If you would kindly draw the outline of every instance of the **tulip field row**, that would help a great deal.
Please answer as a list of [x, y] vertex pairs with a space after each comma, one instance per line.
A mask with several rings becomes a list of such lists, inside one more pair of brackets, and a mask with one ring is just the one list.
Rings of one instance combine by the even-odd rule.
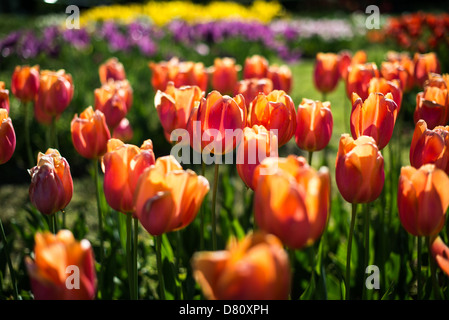
[[[154, 44], [168, 52], [173, 46], [173, 54], [113, 48], [108, 40], [87, 41], [82, 48], [64, 43], [54, 56], [43, 41], [30, 56], [18, 34], [11, 33], [0, 42], [3, 57], [0, 61], [0, 229], [0, 299], [139, 300], [430, 300], [449, 299], [449, 224], [446, 214], [449, 204], [449, 75], [443, 53], [448, 51], [445, 35], [449, 31], [446, 16], [417, 14], [404, 17], [418, 27], [429, 26], [432, 37], [425, 45], [410, 47], [405, 40], [422, 36], [418, 31], [401, 26], [399, 17], [373, 41], [341, 50], [318, 50], [309, 57], [289, 59], [278, 50], [263, 51], [265, 40], [254, 41], [254, 45], [239, 51], [240, 41], [226, 49], [229, 39], [202, 52], [199, 37], [192, 53], [184, 43], [173, 43], [149, 30]], [[182, 41], [182, 30], [194, 30], [187, 15], [176, 25]], [[129, 7], [125, 27], [134, 24], [134, 14], [146, 7]], [[104, 21], [102, 32], [117, 35], [118, 26]], [[271, 8], [275, 16], [280, 7], [256, 2], [260, 10]], [[103, 12], [93, 10], [83, 17], [101, 20]], [[268, 13], [257, 25], [266, 27], [273, 17]], [[104, 13], [113, 19], [120, 10], [113, 7]], [[127, 29], [130, 33], [143, 31], [137, 24]], [[205, 160], [223, 158], [230, 154], [230, 162]], [[399, 42], [395, 44], [386, 38], [391, 36]]]

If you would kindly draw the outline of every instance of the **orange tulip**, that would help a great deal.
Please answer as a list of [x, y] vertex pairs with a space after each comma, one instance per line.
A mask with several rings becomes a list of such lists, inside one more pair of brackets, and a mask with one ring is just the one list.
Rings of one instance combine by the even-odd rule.
[[107, 143], [111, 136], [103, 113], [99, 110], [95, 110], [90, 106], [83, 111], [79, 117], [76, 113], [71, 123], [71, 132], [73, 145], [78, 153], [82, 156], [88, 159], [94, 159], [103, 156], [107, 151]]
[[203, 176], [199, 176], [194, 172], [190, 170], [185, 171], [173, 156], [165, 156], [157, 159], [155, 165], [144, 171], [139, 178], [134, 195], [135, 213], [144, 228], [152, 235], [159, 235], [169, 232], [183, 229], [193, 221], [200, 208], [202, 202], [209, 189], [209, 183]]
[[260, 93], [267, 95], [273, 91], [274, 86], [272, 80], [265, 78], [260, 79], [254, 78], [249, 79], [241, 80], [237, 83], [235, 88], [234, 95], [243, 94], [246, 104], [248, 110], [250, 104], [258, 95]]
[[328, 144], [331, 138], [333, 129], [333, 119], [330, 102], [315, 101], [310, 99], [303, 99], [300, 105], [298, 106], [296, 122], [297, 122], [295, 134], [295, 141], [298, 147], [309, 152], [318, 151], [324, 149]]
[[343, 134], [340, 139], [336, 162], [336, 180], [339, 191], [345, 200], [350, 203], [368, 203], [373, 201], [378, 198], [382, 191], [385, 179], [384, 166], [384, 160], [373, 138], [369, 136], [360, 136], [355, 140], [347, 134]]
[[402, 167], [398, 183], [398, 192], [397, 197], [399, 216], [402, 225], [406, 231], [415, 236], [433, 236], [438, 234], [444, 226], [447, 211], [449, 204], [449, 195], [446, 190], [449, 190], [449, 178], [445, 172], [432, 164], [426, 164], [417, 169], [410, 166]]
[[199, 104], [204, 95], [204, 94], [198, 86], [185, 86], [178, 88], [175, 87], [173, 82], [169, 82], [166, 87], [165, 91], [158, 90], [154, 99], [154, 104], [156, 109], [162, 126], [164, 130], [164, 134], [167, 141], [171, 143], [170, 136], [175, 129], [186, 129], [189, 118], [193, 108]]
[[364, 135], [373, 137], [378, 146], [379, 150], [382, 150], [389, 142], [392, 136], [395, 124], [397, 118], [398, 108], [396, 104], [393, 100], [393, 96], [390, 92], [384, 96], [382, 93], [377, 92], [375, 93], [370, 93], [367, 99], [364, 102], [355, 92], [352, 99], [353, 105], [350, 121], [350, 126], [352, 135], [355, 139]]
[[119, 140], [115, 139], [110, 139], [108, 143], [108, 152], [103, 156], [104, 174], [104, 194], [109, 206], [115, 210], [124, 213], [134, 213], [134, 207], [133, 198], [138, 179], [144, 170], [155, 163], [155, 157], [153, 151], [153, 145], [151, 140], [146, 140], [140, 148], [134, 145], [126, 144]]
[[269, 65], [268, 61], [265, 57], [258, 55], [254, 55], [246, 58], [244, 63], [243, 72], [243, 79], [248, 79], [255, 78], [259, 79], [263, 78], [267, 78], [268, 67]]
[[286, 65], [276, 66], [278, 65], [272, 65], [268, 67], [267, 78], [271, 80], [273, 84], [273, 89], [276, 90], [282, 90], [289, 94], [291, 90], [292, 86], [292, 74], [290, 68]]
[[46, 232], [36, 232], [35, 237], [34, 260], [30, 257], [26, 257], [25, 261], [28, 274], [30, 278], [33, 295], [36, 300], [94, 300], [96, 292], [96, 278], [95, 263], [92, 246], [89, 241], [85, 239], [77, 242], [70, 230], [60, 230], [56, 235]]
[[111, 130], [113, 130], [127, 114], [131, 108], [133, 99], [133, 91], [128, 81], [127, 80], [119, 81], [114, 81], [110, 80], [99, 88], [95, 89], [94, 93], [95, 101], [95, 109], [101, 111], [105, 116], [106, 122]]
[[279, 147], [287, 143], [295, 133], [296, 127], [296, 112], [294, 104], [290, 96], [281, 90], [275, 90], [267, 95], [261, 93], [251, 102], [248, 117], [248, 126], [260, 125], [264, 126], [267, 130], [277, 130], [277, 134]]
[[448, 173], [449, 173], [449, 126], [444, 127], [440, 126], [435, 127], [433, 130], [429, 130], [425, 121], [421, 119], [416, 124], [410, 149], [410, 163], [413, 167], [418, 168], [425, 164], [430, 163], [435, 164], [436, 167], [441, 169]]
[[267, 130], [265, 127], [256, 125], [252, 127], [245, 127], [243, 131], [243, 139], [238, 148], [237, 153], [237, 162], [236, 166], [238, 174], [246, 185], [248, 187], [254, 190], [253, 180], [254, 170], [260, 163], [264, 159], [269, 156], [274, 157], [278, 157], [277, 136]]
[[215, 154], [225, 154], [235, 149], [242, 136], [244, 127], [246, 126], [246, 108], [244, 99], [242, 95], [238, 95], [233, 98], [226, 95], [222, 96], [219, 92], [214, 90], [209, 93], [206, 98], [202, 98], [198, 108], [193, 109], [187, 125], [191, 141], [191, 145], [194, 150], [199, 151], [211, 152]]
[[232, 94], [236, 85], [238, 81], [238, 72], [240, 71], [241, 67], [237, 65], [235, 59], [226, 57], [224, 58], [215, 58], [214, 62], [214, 66], [210, 70], [212, 77], [212, 88], [218, 91], [223, 94]]
[[368, 92], [369, 94], [378, 92], [383, 94], [384, 96], [391, 92], [393, 99], [396, 104], [398, 109], [396, 113], [399, 113], [402, 103], [402, 97], [403, 95], [399, 80], [395, 80], [389, 81], [384, 78], [380, 77], [379, 78], [375, 77], [376, 78], [372, 78], [369, 84]]
[[365, 51], [361, 50], [357, 51], [353, 57], [350, 52], [346, 50], [344, 50], [338, 53], [338, 61], [339, 77], [345, 81], [346, 81], [350, 65], [355, 64], [365, 64], [367, 61], [367, 56]]
[[71, 75], [66, 73], [62, 69], [58, 71], [42, 70], [40, 76], [40, 83], [34, 106], [36, 118], [40, 123], [49, 124], [55, 119], [57, 119], [68, 106], [73, 98], [74, 88]]
[[210, 252], [197, 252], [192, 259], [194, 277], [201, 288], [206, 298], [212, 300], [281, 300], [288, 299], [291, 280], [291, 271], [288, 256], [278, 238], [273, 235], [258, 232], [248, 235], [238, 243], [234, 240], [229, 244], [227, 250]]
[[425, 82], [428, 78], [429, 73], [435, 73], [439, 74], [441, 72], [440, 63], [434, 51], [429, 53], [423, 54], [415, 53], [414, 58], [414, 76], [416, 83], [419, 87], [423, 87]]
[[100, 82], [103, 84], [107, 83], [110, 80], [117, 81], [121, 81], [126, 79], [126, 75], [123, 64], [115, 57], [112, 57], [104, 62], [104, 63], [100, 65], [99, 70], [99, 74]]
[[14, 153], [16, 146], [16, 137], [14, 127], [11, 119], [8, 115], [8, 110], [0, 108], [0, 164], [3, 164], [9, 161]]
[[132, 140], [134, 133], [131, 125], [128, 119], [127, 118], [123, 118], [120, 122], [118, 126], [114, 128], [113, 132], [112, 137], [113, 138], [120, 140], [124, 142], [128, 142]]
[[0, 109], [6, 109], [9, 114], [10, 110], [9, 95], [9, 89], [8, 91], [5, 87], [5, 83], [2, 81], [0, 81]]
[[414, 81], [413, 77], [409, 73], [399, 62], [394, 62], [382, 61], [381, 66], [380, 73], [383, 78], [389, 81], [397, 80], [402, 91], [409, 90], [409, 88], [407, 87], [410, 80], [408, 79], [412, 79], [412, 83]]
[[[389, 69], [388, 72], [384, 71], [385, 73], [389, 73], [393, 72], [395, 74], [400, 73], [394, 77], [399, 78], [403, 84], [403, 91], [408, 92], [414, 87], [415, 83], [414, 72], [415, 68], [415, 64], [412, 58], [406, 53], [400, 53], [392, 51], [387, 52], [387, 62], [393, 63], [393, 66], [398, 70], [393, 71], [387, 67]], [[391, 75], [389, 79], [388, 76], [386, 78], [391, 80]], [[404, 75], [404, 70], [405, 72], [408, 75]]]
[[379, 72], [375, 63], [366, 63], [364, 64], [352, 64], [349, 68], [348, 74], [346, 82], [346, 92], [349, 99], [352, 99], [352, 93], [357, 93], [364, 101], [369, 96], [368, 90], [371, 79], [375, 77], [379, 77]]
[[40, 82], [39, 67], [38, 65], [32, 67], [26, 66], [16, 66], [14, 71], [12, 75], [11, 84], [11, 90], [14, 96], [23, 102], [27, 102], [34, 101], [38, 91]]
[[[255, 192], [254, 197], [254, 208], [255, 220], [260, 229], [277, 236], [287, 246], [294, 249], [301, 249], [314, 243], [322, 234], [328, 221], [330, 204], [330, 176], [327, 168], [322, 167], [318, 172], [308, 165], [305, 158], [291, 155], [286, 158], [267, 158], [259, 165], [254, 175]], [[266, 170], [264, 175], [262, 169]]]
[[33, 205], [43, 214], [50, 215], [65, 209], [72, 199], [73, 191], [73, 183], [70, 171], [70, 167], [66, 159], [60, 155], [58, 150], [49, 148], [45, 154], [39, 152], [37, 165], [29, 170], [31, 177], [31, 182], [29, 190], [30, 199]]
[[431, 253], [433, 257], [436, 261], [438, 265], [443, 271], [446, 275], [449, 275], [449, 248], [443, 241], [440, 236], [438, 236], [432, 241], [431, 248]]
[[314, 83], [317, 90], [323, 94], [328, 93], [334, 91], [338, 83], [339, 77], [340, 75], [338, 65], [339, 58], [337, 54], [333, 53], [325, 53], [319, 52], [316, 56], [314, 70]]

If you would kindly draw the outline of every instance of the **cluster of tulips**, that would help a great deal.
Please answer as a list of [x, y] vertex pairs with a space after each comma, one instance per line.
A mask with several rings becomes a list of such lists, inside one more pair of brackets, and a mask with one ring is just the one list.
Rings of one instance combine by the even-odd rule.
[[[151, 83], [155, 91], [154, 104], [167, 141], [174, 144], [181, 143], [178, 138], [173, 139], [173, 132], [182, 129], [189, 134], [190, 148], [204, 154], [224, 155], [237, 149], [237, 172], [243, 181], [254, 193], [254, 219], [258, 228], [239, 241], [232, 240], [224, 251], [217, 248], [216, 202], [220, 163], [216, 161], [212, 193], [212, 251], [203, 251], [204, 244], [191, 260], [195, 280], [207, 299], [289, 299], [292, 278], [291, 261], [286, 250], [301, 250], [319, 241], [329, 221], [331, 193], [331, 175], [327, 167], [315, 169], [312, 164], [312, 153], [325, 149], [332, 135], [333, 123], [331, 103], [324, 98], [343, 80], [352, 108], [350, 118], [350, 133], [341, 134], [336, 160], [335, 178], [340, 195], [353, 206], [348, 240], [346, 272], [346, 298], [350, 298], [350, 268], [352, 239], [358, 204], [371, 203], [379, 197], [384, 187], [384, 159], [381, 152], [390, 141], [402, 102], [403, 92], [420, 85], [424, 91], [418, 94], [415, 115], [416, 126], [410, 151], [411, 166], [402, 167], [397, 193], [399, 218], [405, 229], [414, 236], [427, 238], [434, 259], [445, 273], [449, 274], [449, 249], [438, 235], [444, 226], [449, 202], [449, 128], [444, 126], [449, 121], [448, 76], [440, 74], [438, 58], [432, 53], [413, 56], [390, 52], [379, 70], [375, 63], [368, 62], [365, 51], [345, 52], [317, 54], [313, 79], [316, 87], [323, 95], [322, 101], [304, 98], [297, 107], [290, 96], [292, 76], [289, 67], [270, 65], [263, 56], [248, 57], [241, 69], [232, 58], [217, 58], [213, 66], [205, 69], [204, 64], [174, 59], [149, 64], [152, 75]], [[97, 202], [103, 192], [109, 207], [126, 216], [126, 250], [130, 297], [138, 299], [137, 254], [139, 224], [155, 238], [160, 294], [159, 298], [164, 299], [164, 279], [161, 266], [161, 235], [188, 227], [197, 218], [211, 185], [203, 175], [186, 168], [172, 155], [155, 157], [151, 139], [145, 140], [140, 147], [127, 143], [133, 131], [125, 118], [132, 105], [132, 88], [127, 80], [123, 65], [114, 57], [100, 66], [99, 74], [102, 87], [95, 90], [95, 105], [74, 116], [71, 125], [72, 144], [80, 156], [94, 161]], [[38, 154], [37, 164], [30, 169], [31, 181], [29, 192], [31, 203], [51, 220], [51, 232], [36, 233], [34, 255], [25, 260], [35, 299], [92, 299], [102, 296], [96, 291], [103, 277], [96, 274], [95, 259], [102, 265], [104, 252], [102, 240], [103, 212], [98, 202], [100, 255], [94, 258], [92, 247], [88, 240], [77, 241], [69, 230], [63, 228], [58, 231], [56, 215], [63, 214], [73, 195], [73, 184], [68, 161], [53, 147], [57, 140], [53, 137], [46, 152]], [[15, 69], [12, 79], [12, 92], [23, 103], [34, 101], [34, 117], [41, 123], [52, 125], [70, 102], [74, 88], [71, 77], [63, 71], [39, 71], [38, 67], [22, 67]], [[11, 159], [15, 146], [15, 133], [9, 116], [9, 93], [2, 83], [0, 94], [0, 164]], [[298, 147], [308, 153], [308, 158], [291, 154], [286, 157], [278, 157], [278, 149], [294, 137]], [[78, 266], [81, 276], [79, 290], [67, 289], [67, 266]], [[237, 76], [242, 68], [243, 79]], [[103, 174], [102, 184], [100, 180], [100, 167]]]

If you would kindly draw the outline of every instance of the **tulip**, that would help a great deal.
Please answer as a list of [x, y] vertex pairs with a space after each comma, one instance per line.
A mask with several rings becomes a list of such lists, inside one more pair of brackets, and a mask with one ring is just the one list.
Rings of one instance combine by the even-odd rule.
[[155, 163], [152, 141], [147, 139], [140, 148], [134, 145], [126, 144], [119, 140], [115, 139], [110, 139], [108, 143], [108, 152], [103, 156], [104, 172], [104, 192], [107, 203], [115, 210], [126, 214], [134, 212], [134, 207], [133, 198], [138, 179], [144, 170]]
[[[301, 249], [314, 243], [322, 234], [328, 221], [330, 204], [330, 178], [328, 168], [322, 167], [318, 172], [307, 164], [305, 158], [291, 155], [286, 158], [266, 158], [259, 166], [254, 175], [255, 192], [254, 197], [254, 208], [255, 220], [260, 229], [277, 236], [287, 246], [294, 249]], [[262, 169], [266, 170], [264, 175]]]
[[126, 75], [123, 64], [115, 57], [112, 57], [104, 62], [104, 63], [100, 65], [99, 70], [99, 74], [100, 82], [103, 84], [107, 83], [110, 80], [117, 81], [121, 81], [126, 79]]
[[40, 81], [39, 90], [37, 94], [34, 107], [36, 119], [41, 123], [46, 124], [50, 124], [55, 119], [57, 119], [68, 106], [73, 98], [74, 88], [71, 75], [66, 73], [62, 69], [58, 71], [42, 70], [40, 76]]
[[226, 57], [224, 58], [215, 58], [213, 66], [210, 71], [212, 75], [212, 88], [224, 94], [232, 94], [236, 85], [238, 81], [238, 72], [240, 71], [241, 67], [237, 65], [235, 59]]
[[355, 140], [347, 134], [343, 134], [340, 139], [336, 162], [336, 180], [339, 191], [345, 200], [350, 203], [368, 203], [373, 201], [379, 197], [383, 188], [385, 178], [384, 169], [384, 160], [374, 139], [369, 136], [360, 136]]
[[248, 79], [255, 78], [259, 79], [263, 78], [267, 78], [267, 74], [269, 65], [268, 61], [265, 57], [258, 55], [254, 55], [246, 58], [244, 63], [243, 72], [243, 79]]
[[0, 82], [0, 109], [6, 109], [9, 114], [10, 110], [9, 95], [9, 89], [8, 91], [5, 87], [5, 83], [1, 81]]
[[433, 258], [434, 258], [441, 269], [447, 275], [449, 275], [449, 248], [443, 241], [440, 236], [438, 236], [432, 241], [431, 246], [431, 253]]
[[40, 80], [39, 69], [38, 65], [32, 67], [26, 66], [16, 66], [12, 76], [11, 83], [11, 90], [14, 96], [24, 103], [34, 101], [36, 95], [39, 89]]
[[277, 136], [273, 133], [268, 131], [265, 127], [256, 125], [252, 127], [245, 127], [243, 131], [243, 139], [238, 148], [237, 153], [237, 162], [236, 166], [238, 174], [246, 185], [248, 187], [254, 190], [253, 177], [256, 167], [267, 157], [278, 157]]
[[8, 115], [8, 110], [0, 108], [0, 164], [3, 164], [10, 160], [15, 150], [16, 144], [16, 137], [14, 128], [11, 119]]
[[440, 73], [441, 71], [440, 63], [434, 51], [429, 53], [423, 54], [415, 53], [414, 58], [414, 76], [416, 84], [420, 87], [423, 87], [425, 82], [428, 78], [429, 73]]
[[315, 101], [310, 99], [303, 99], [300, 105], [298, 106], [296, 122], [295, 141], [299, 148], [311, 152], [322, 150], [327, 146], [331, 138], [333, 129], [333, 119], [330, 102]]
[[274, 86], [273, 81], [267, 78], [260, 79], [252, 78], [251, 79], [247, 79], [239, 81], [236, 86], [234, 93], [233, 95], [242, 94], [245, 100], [247, 108], [248, 110], [250, 104], [258, 95], [260, 93], [267, 95], [273, 91]]
[[289, 94], [291, 90], [292, 86], [292, 74], [290, 68], [286, 65], [276, 66], [278, 65], [273, 65], [268, 67], [267, 78], [271, 80], [273, 84], [273, 89], [276, 90], [282, 90]]
[[[395, 76], [395, 78], [398, 78], [402, 81], [403, 91], [408, 92], [414, 87], [415, 83], [414, 72], [415, 68], [415, 64], [414, 62], [407, 53], [400, 53], [392, 51], [387, 52], [387, 62], [393, 63], [393, 65], [396, 69], [400, 69], [392, 72], [394, 73], [399, 72], [399, 76]], [[392, 73], [391, 68], [389, 71], [383, 73]], [[387, 76], [383, 76], [386, 78], [392, 80]], [[404, 70], [407, 75], [404, 75]]]
[[390, 62], [386, 61], [382, 62], [380, 72], [382, 77], [388, 81], [397, 80], [402, 91], [409, 90], [408, 84], [411, 78], [413, 83], [414, 79], [404, 67], [398, 62]]
[[296, 127], [296, 113], [294, 104], [290, 96], [281, 90], [275, 90], [267, 95], [261, 93], [251, 102], [248, 117], [248, 126], [263, 125], [268, 130], [277, 130], [277, 134], [279, 147], [287, 143], [295, 133]]
[[135, 213], [144, 228], [151, 234], [156, 236], [185, 228], [194, 220], [203, 200], [209, 189], [209, 183], [203, 176], [199, 176], [194, 172], [190, 170], [184, 170], [173, 156], [164, 156], [157, 159], [155, 164], [143, 172], [138, 180], [134, 195]]
[[258, 232], [248, 235], [238, 243], [234, 241], [229, 244], [227, 250], [195, 253], [192, 259], [192, 265], [194, 277], [201, 288], [206, 298], [212, 300], [277, 300], [288, 299], [290, 289], [291, 277], [292, 279], [288, 256], [278, 238], [273, 235]]
[[392, 98], [397, 106], [397, 113], [399, 113], [402, 103], [402, 90], [400, 86], [400, 80], [395, 80], [389, 81], [384, 78], [380, 77], [379, 78], [375, 77], [377, 78], [372, 78], [369, 84], [368, 92], [369, 94], [374, 93], [382, 93], [384, 96], [391, 92]]
[[79, 116], [76, 113], [71, 123], [71, 132], [73, 145], [78, 153], [85, 158], [90, 159], [96, 159], [104, 155], [107, 151], [107, 143], [110, 138], [110, 132], [106, 123], [104, 114], [100, 110], [95, 110], [90, 106], [83, 111]]
[[338, 64], [339, 76], [342, 80], [346, 81], [350, 65], [355, 64], [365, 64], [367, 61], [367, 56], [365, 51], [361, 50], [357, 51], [352, 57], [350, 52], [346, 50], [344, 50], [338, 53]]
[[31, 182], [29, 190], [30, 199], [32, 203], [42, 214], [51, 215], [59, 211], [63, 211], [70, 202], [73, 194], [73, 183], [70, 171], [70, 167], [66, 159], [60, 155], [59, 151], [55, 149], [48, 149], [45, 154], [39, 153], [38, 158], [38, 162], [36, 166], [29, 170], [31, 177]]
[[367, 63], [365, 64], [354, 64], [349, 67], [348, 75], [346, 82], [346, 92], [349, 99], [352, 99], [352, 93], [357, 93], [364, 101], [369, 96], [368, 90], [371, 79], [375, 77], [379, 77], [379, 72], [375, 63]]
[[410, 163], [413, 167], [418, 168], [425, 164], [430, 163], [434, 164], [438, 168], [443, 170], [447, 173], [449, 173], [449, 126], [444, 127], [440, 126], [436, 127], [432, 130], [428, 129], [425, 121], [421, 119], [416, 124], [410, 149]]
[[402, 168], [399, 179], [397, 197], [399, 216], [402, 225], [406, 231], [415, 236], [433, 236], [438, 234], [444, 226], [447, 211], [449, 204], [449, 195], [446, 190], [449, 190], [449, 178], [445, 172], [432, 164], [425, 164], [418, 169], [408, 166]]
[[382, 150], [389, 142], [392, 136], [397, 116], [398, 109], [391, 93], [384, 96], [382, 93], [377, 92], [375, 93], [370, 93], [369, 97], [364, 102], [355, 92], [353, 95], [353, 108], [352, 108], [350, 125], [353, 138], [357, 138], [364, 135], [373, 137], [379, 149]]
[[110, 80], [109, 82], [102, 84], [101, 88], [97, 88], [94, 92], [95, 102], [95, 109], [101, 111], [105, 116], [108, 127], [112, 130], [119, 125], [120, 121], [124, 118], [129, 111], [132, 105], [133, 95], [133, 91], [128, 81], [127, 80], [119, 81], [114, 81]]
[[26, 257], [25, 263], [31, 283], [31, 289], [36, 300], [94, 300], [96, 292], [96, 278], [95, 263], [92, 246], [89, 241], [85, 239], [77, 242], [70, 230], [60, 230], [56, 235], [46, 232], [36, 232], [35, 237], [34, 260], [30, 257]]
[[114, 128], [112, 136], [114, 138], [120, 140], [124, 142], [128, 142], [132, 140], [134, 133], [130, 123], [128, 119], [127, 118], [123, 118], [120, 122], [118, 126]]
[[338, 65], [338, 55], [334, 53], [325, 53], [319, 52], [316, 56], [314, 70], [314, 85], [318, 91], [324, 94], [334, 91], [338, 83], [339, 77], [340, 75]]
[[172, 132], [177, 129], [186, 129], [189, 118], [193, 108], [199, 104], [204, 95], [204, 94], [198, 86], [186, 86], [178, 88], [175, 87], [173, 82], [169, 82], [164, 92], [158, 90], [154, 99], [154, 104], [156, 109], [162, 126], [164, 130], [164, 134], [167, 141], [171, 142], [170, 136]]

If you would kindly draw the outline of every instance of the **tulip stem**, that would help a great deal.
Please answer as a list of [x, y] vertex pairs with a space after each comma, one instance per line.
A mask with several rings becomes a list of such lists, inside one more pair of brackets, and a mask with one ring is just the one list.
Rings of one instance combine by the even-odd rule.
[[156, 243], [156, 256], [158, 273], [159, 281], [160, 296], [160, 300], [165, 300], [165, 290], [164, 279], [162, 269], [161, 247], [162, 243], [162, 235], [159, 235], [155, 237]]
[[100, 264], [103, 265], [104, 246], [103, 239], [103, 217], [101, 208], [100, 197], [99, 177], [98, 166], [98, 160], [94, 158], [93, 162], [94, 170], [94, 180], [96, 189], [96, 193], [97, 207], [99, 231], [100, 243]]
[[33, 167], [34, 163], [33, 155], [31, 146], [30, 135], [30, 117], [29, 104], [23, 102], [22, 105], [25, 115], [24, 119], [25, 123], [24, 128], [24, 134], [25, 136], [28, 160], [30, 168]]
[[346, 300], [350, 300], [350, 278], [351, 260], [352, 240], [354, 231], [355, 223], [357, 208], [357, 203], [352, 203], [352, 212], [351, 216], [350, 229], [348, 239], [347, 250], [346, 271], [346, 276], [345, 280], [346, 288]]
[[[204, 248], [204, 205], [202, 202], [200, 209], [200, 250], [203, 250]], [[205, 163], [202, 159], [202, 156], [201, 159], [201, 174], [204, 178], [205, 174], [205, 168], [206, 164]]]
[[421, 266], [422, 266], [421, 262], [422, 248], [422, 243], [421, 238], [419, 235], [417, 238], [417, 299], [420, 300], [421, 298], [421, 291], [422, 287], [421, 280]]
[[137, 218], [133, 218], [134, 224], [134, 228], [133, 233], [134, 237], [133, 250], [133, 260], [134, 288], [135, 299], [138, 300], [138, 267], [137, 258], [138, 254], [137, 250], [138, 244], [138, 235], [139, 221]]
[[219, 163], [215, 163], [214, 182], [213, 188], [212, 203], [212, 246], [213, 250], [216, 250], [217, 248], [216, 226], [216, 211], [215, 213], [216, 207], [216, 198], [218, 185], [219, 173]]
[[[369, 205], [368, 203], [364, 205], [364, 227], [365, 245], [364, 268], [366, 268], [369, 264], [369, 243], [370, 237], [369, 233], [370, 219], [370, 214]], [[366, 286], [363, 286], [362, 300], [363, 299], [364, 301], [367, 297], [365, 296], [367, 295]]]
[[15, 274], [12, 264], [8, 248], [8, 244], [5, 232], [3, 226], [1, 218], [0, 217], [0, 222], [1, 240], [3, 244], [4, 251], [10, 273], [12, 283], [14, 291], [14, 299], [17, 300], [19, 296]]
[[309, 151], [308, 154], [308, 158], [309, 166], [312, 166], [313, 152], [314, 151]]
[[57, 118], [53, 117], [50, 126], [50, 134], [51, 142], [54, 148], [59, 149], [57, 136], [56, 129], [56, 119]]
[[136, 295], [135, 286], [135, 261], [134, 256], [135, 258], [134, 248], [132, 245], [133, 232], [132, 223], [132, 213], [127, 213], [126, 228], [127, 232], [126, 247], [127, 258], [128, 276], [130, 296], [131, 301], [137, 299]]

